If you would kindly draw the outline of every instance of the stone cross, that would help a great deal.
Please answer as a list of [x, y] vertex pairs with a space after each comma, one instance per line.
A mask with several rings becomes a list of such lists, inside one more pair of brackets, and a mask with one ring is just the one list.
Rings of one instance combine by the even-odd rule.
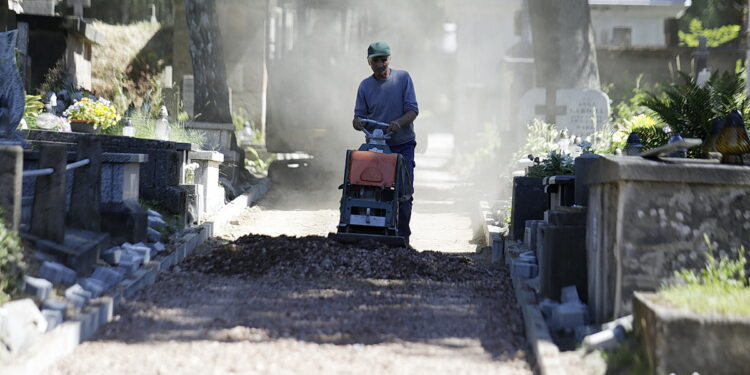
[[557, 91], [556, 89], [548, 86], [545, 90], [545, 104], [535, 106], [535, 112], [538, 114], [544, 114], [545, 118], [545, 122], [550, 123], [556, 123], [556, 116], [561, 115], [565, 115], [567, 112], [567, 106], [559, 106], [556, 101]]
[[90, 8], [91, 6], [91, 0], [67, 0], [67, 3], [68, 7], [72, 7], [73, 9], [74, 16], [78, 17], [83, 18], [84, 14], [84, 8]]

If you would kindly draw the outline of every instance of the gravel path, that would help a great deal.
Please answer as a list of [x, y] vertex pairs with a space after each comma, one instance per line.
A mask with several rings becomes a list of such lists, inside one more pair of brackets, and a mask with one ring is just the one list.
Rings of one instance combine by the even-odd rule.
[[[523, 322], [505, 269], [489, 266], [476, 257], [457, 254], [471, 247], [469, 228], [459, 228], [460, 237], [444, 228], [456, 228], [455, 223], [469, 223], [467, 215], [436, 211], [446, 203], [435, 204], [429, 225], [415, 223], [426, 245], [440, 237], [454, 240], [439, 242], [445, 246], [440, 252], [386, 247], [375, 244], [359, 247], [341, 245], [321, 237], [334, 228], [338, 215], [335, 196], [333, 202], [329, 193], [296, 195], [277, 186], [258, 207], [249, 208], [216, 240], [212, 240], [198, 255], [160, 275], [158, 282], [124, 303], [115, 321], [101, 328], [94, 339], [79, 346], [74, 353], [49, 370], [47, 374], [301, 374], [313, 373], [412, 374], [531, 374], [534, 366], [524, 335]], [[295, 201], [303, 198], [312, 203], [302, 210]]]

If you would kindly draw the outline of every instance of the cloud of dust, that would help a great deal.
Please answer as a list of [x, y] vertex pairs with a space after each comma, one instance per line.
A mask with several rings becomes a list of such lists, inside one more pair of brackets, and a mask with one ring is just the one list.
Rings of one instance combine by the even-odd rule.
[[321, 186], [334, 190], [342, 178], [345, 150], [357, 148], [365, 138], [351, 128], [356, 91], [361, 80], [372, 74], [366, 59], [367, 46], [374, 41], [387, 41], [392, 49], [391, 68], [407, 70], [414, 80], [420, 113], [415, 123], [419, 153], [426, 145], [429, 134], [448, 133], [453, 135], [455, 147], [446, 168], [466, 173], [461, 178], [470, 179], [493, 200], [506, 193], [497, 183], [507, 180], [498, 176], [511, 161], [510, 157], [523, 142], [523, 126], [514, 122], [518, 98], [524, 93], [513, 87], [525, 87], [527, 77], [520, 73], [531, 66], [518, 57], [528, 57], [523, 25], [525, 6], [522, 0], [416, 0], [408, 1], [386, 0], [374, 2], [351, 0], [268, 0], [265, 34], [265, 60], [267, 72], [266, 111], [266, 141], [270, 152], [302, 151], [313, 155], [319, 168], [332, 173], [315, 173], [322, 181]]

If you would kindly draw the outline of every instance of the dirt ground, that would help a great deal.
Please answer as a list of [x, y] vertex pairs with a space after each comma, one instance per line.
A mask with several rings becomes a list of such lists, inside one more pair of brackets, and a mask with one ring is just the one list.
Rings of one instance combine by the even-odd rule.
[[477, 246], [471, 243], [470, 207], [470, 197], [457, 180], [444, 171], [441, 152], [418, 156], [414, 215], [412, 219], [412, 249], [391, 249], [374, 245], [368, 248], [341, 246], [323, 238], [338, 223], [338, 191], [290, 188], [277, 182], [267, 197], [232, 220], [220, 237], [207, 243], [198, 255], [160, 275], [159, 280], [125, 303], [113, 322], [101, 328], [93, 340], [80, 345], [75, 352], [50, 369], [47, 374], [298, 374], [302, 373], [429, 374], [530, 374], [535, 365], [524, 336], [523, 322], [505, 269], [482, 262], [482, 257], [473, 254]]

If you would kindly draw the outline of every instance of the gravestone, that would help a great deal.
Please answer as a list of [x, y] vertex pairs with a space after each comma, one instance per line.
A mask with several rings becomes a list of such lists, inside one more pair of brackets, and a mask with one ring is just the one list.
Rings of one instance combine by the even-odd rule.
[[55, 6], [60, 0], [24, 0], [21, 5], [23, 9], [23, 14], [28, 14], [46, 16], [55, 16]]
[[183, 110], [191, 117], [195, 115], [194, 108], [195, 99], [194, 88], [194, 79], [192, 75], [184, 75], [182, 83], [182, 94]]
[[73, 8], [73, 15], [80, 18], [84, 18], [84, 8], [91, 8], [91, 0], [66, 0], [67, 6]]
[[15, 51], [17, 31], [0, 32], [0, 78], [0, 119], [0, 143], [7, 143], [16, 144], [21, 143], [21, 138], [16, 129], [23, 116], [25, 105], [25, 95], [22, 82], [18, 72], [15, 55]]
[[[557, 89], [554, 95], [549, 94], [547, 89], [541, 88], [535, 88], [528, 91], [521, 97], [518, 115], [518, 122], [525, 124], [537, 119], [555, 123], [558, 129], [568, 129], [568, 134], [572, 134], [585, 137], [600, 129], [607, 124], [610, 112], [609, 98], [603, 92], [595, 90], [567, 89]], [[596, 126], [594, 122], [594, 116], [596, 120]]]

